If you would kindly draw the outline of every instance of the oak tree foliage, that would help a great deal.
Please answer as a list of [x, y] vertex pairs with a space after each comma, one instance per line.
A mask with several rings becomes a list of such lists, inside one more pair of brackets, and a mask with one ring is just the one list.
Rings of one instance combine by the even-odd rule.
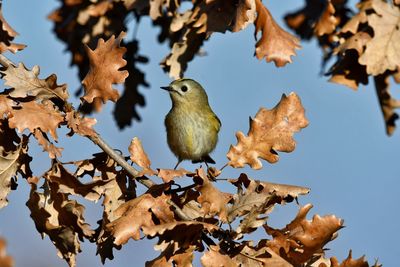
[[[132, 17], [139, 23], [142, 16], [150, 16], [154, 26], [160, 28], [159, 41], [168, 43], [170, 51], [161, 62], [161, 67], [173, 78], [182, 77], [190, 61], [199, 53], [202, 46], [215, 32], [240, 31], [253, 24], [255, 37], [254, 55], [281, 68], [292, 62], [300, 43], [299, 39], [282, 28], [261, 0], [192, 0], [190, 8], [183, 12], [179, 8], [183, 1], [163, 0], [146, 1], [142, 0], [62, 0], [59, 8], [48, 16], [54, 23], [54, 33], [66, 43], [71, 56], [71, 64], [78, 67], [83, 89], [78, 92], [81, 97], [81, 105], [75, 108], [70, 102], [70, 95], [66, 84], [58, 84], [56, 74], [41, 79], [38, 65], [29, 70], [23, 63], [15, 64], [10, 56], [3, 56], [4, 51], [15, 53], [26, 47], [13, 41], [18, 34], [7, 22], [0, 11], [0, 54], [1, 73], [4, 85], [0, 92], [0, 209], [8, 204], [7, 196], [19, 181], [28, 183], [31, 189], [26, 203], [38, 232], [43, 236], [48, 236], [62, 258], [71, 266], [76, 266], [76, 258], [81, 250], [80, 243], [85, 240], [94, 244], [102, 261], [114, 259], [113, 252], [128, 242], [139, 242], [144, 238], [157, 238], [155, 249], [161, 252], [159, 256], [146, 262], [146, 266], [192, 266], [196, 252], [201, 252], [200, 261], [203, 266], [278, 266], [353, 267], [370, 266], [364, 258], [353, 259], [351, 251], [343, 261], [325, 255], [326, 245], [337, 236], [344, 222], [333, 215], [314, 215], [311, 220], [306, 218], [312, 208], [311, 204], [301, 205], [291, 221], [283, 229], [276, 229], [269, 225], [268, 217], [276, 205], [285, 205], [310, 192], [306, 187], [272, 183], [253, 178], [244, 173], [238, 173], [237, 178], [224, 177], [224, 168], [240, 168], [247, 165], [254, 169], [262, 169], [262, 159], [272, 164], [279, 160], [278, 152], [292, 152], [296, 145], [294, 134], [307, 126], [308, 122], [300, 98], [294, 93], [284, 95], [274, 108], [261, 108], [250, 122], [248, 134], [236, 132], [237, 144], [228, 148], [226, 164], [221, 169], [201, 167], [193, 170], [154, 169], [138, 137], [134, 137], [125, 155], [117, 153], [101, 138], [94, 128], [96, 120], [85, 115], [91, 111], [99, 111], [104, 103], [110, 100], [116, 103], [114, 113], [118, 125], [122, 128], [131, 124], [132, 119], [141, 120], [134, 106], [146, 104], [138, 90], [139, 86], [148, 86], [145, 75], [137, 66], [147, 62], [147, 58], [139, 54], [139, 39], [125, 37], [127, 18]], [[399, 83], [400, 1], [392, 3], [384, 0], [365, 0], [357, 4], [358, 12], [352, 13], [346, 0], [307, 0], [303, 8], [285, 16], [286, 23], [302, 39], [316, 38], [324, 52], [324, 62], [336, 60], [327, 73], [331, 81], [357, 89], [359, 85], [368, 83], [369, 75], [373, 77], [388, 133], [392, 133], [398, 116], [395, 111], [400, 105], [389, 93], [390, 78]], [[64, 148], [57, 146], [58, 132], [61, 127], [69, 129], [68, 137], [90, 139], [103, 150], [89, 158], [60, 161]], [[31, 173], [30, 164], [34, 155], [30, 154], [29, 145], [36, 141], [49, 156], [50, 168], [43, 174]], [[96, 227], [85, 222], [85, 206], [80, 203], [80, 198], [103, 205], [103, 213]], [[13, 266], [13, 259], [5, 253], [5, 240], [0, 238], [0, 266]], [[249, 235], [258, 229], [265, 231], [265, 238], [253, 241]], [[180, 179], [191, 179], [192, 186], [179, 187]], [[223, 192], [217, 186], [226, 182], [231, 188], [231, 192]], [[116, 84], [123, 84], [124, 90], [122, 94], [112, 87]], [[135, 190], [140, 185], [148, 189], [141, 195]]]

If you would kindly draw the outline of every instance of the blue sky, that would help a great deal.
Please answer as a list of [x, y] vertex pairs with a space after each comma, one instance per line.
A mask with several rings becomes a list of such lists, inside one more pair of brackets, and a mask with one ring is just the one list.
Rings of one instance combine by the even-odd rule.
[[[184, 76], [198, 80], [207, 90], [211, 105], [222, 122], [219, 144], [212, 155], [219, 167], [227, 162], [226, 155], [230, 144], [236, 144], [235, 131], [240, 130], [246, 133], [248, 129], [248, 116], [254, 116], [259, 107], [273, 108], [283, 93], [296, 92], [302, 99], [310, 125], [295, 136], [297, 143], [296, 150], [291, 154], [280, 153], [280, 161], [276, 164], [263, 163], [264, 167], [260, 172], [248, 169], [224, 169], [224, 177], [235, 178], [242, 172], [248, 173], [251, 177], [266, 181], [311, 187], [311, 193], [299, 199], [300, 204], [312, 203], [314, 207], [309, 214], [334, 214], [343, 219], [346, 227], [339, 232], [338, 238], [329, 244], [327, 255], [345, 259], [350, 248], [356, 258], [365, 254], [370, 263], [377, 259], [386, 266], [396, 266], [400, 248], [397, 244], [400, 234], [396, 231], [400, 217], [395, 205], [400, 191], [398, 179], [400, 168], [397, 154], [400, 147], [400, 129], [391, 137], [386, 137], [383, 120], [373, 86], [362, 87], [357, 91], [327, 82], [327, 78], [320, 75], [321, 53], [315, 42], [301, 43], [303, 47], [293, 59], [294, 63], [279, 69], [253, 57], [254, 49], [253, 25], [241, 33], [215, 34], [203, 47], [208, 56], [194, 58]], [[150, 58], [150, 64], [140, 66], [145, 72], [150, 88], [139, 89], [146, 97], [147, 106], [138, 109], [143, 121], [119, 132], [111, 115], [114, 106], [110, 102], [101, 113], [96, 115], [99, 123], [94, 127], [112, 146], [126, 152], [130, 141], [135, 136], [139, 137], [155, 168], [172, 168], [177, 161], [167, 147], [163, 120], [170, 107], [170, 98], [159, 87], [171, 81], [158, 65], [161, 60], [168, 52], [168, 47], [158, 45], [156, 38], [158, 30], [152, 28], [149, 20], [145, 19], [139, 28], [140, 52]], [[70, 55], [64, 52], [65, 48], [51, 32], [52, 24], [45, 17], [58, 5], [57, 1], [31, 1], [16, 0], [3, 2], [3, 14], [12, 27], [20, 33], [20, 37], [15, 41], [29, 45], [26, 49], [16, 55], [7, 55], [15, 62], [23, 61], [30, 69], [36, 64], [41, 67], [41, 78], [56, 72], [59, 83], [67, 83], [71, 96], [79, 84], [76, 68], [69, 68]], [[9, 252], [14, 256], [17, 266], [67, 266], [56, 255], [56, 251], [48, 238], [42, 240], [36, 230], [25, 205], [29, 192], [29, 186], [21, 180], [18, 190], [11, 192], [9, 206], [0, 211], [0, 235], [7, 239]], [[131, 241], [120, 251], [115, 251], [115, 260], [106, 262], [106, 266], [139, 266], [159, 254], [151, 248], [155, 241]], [[59, 131], [60, 145], [65, 148], [62, 161], [88, 157], [99, 150], [88, 140], [78, 137], [64, 138], [65, 131]], [[294, 204], [277, 207], [271, 215], [270, 222], [274, 227], [284, 227], [296, 214], [298, 207]], [[82, 246], [83, 253], [78, 255], [78, 266], [100, 266], [100, 259], [95, 254], [95, 245], [85, 242]], [[303, 4], [293, 0], [287, 0], [285, 5], [271, 2], [268, 6], [279, 24], [283, 26], [282, 15]], [[49, 167], [49, 159], [33, 144], [30, 154], [35, 155], [34, 170], [38, 176]], [[96, 205], [88, 204], [85, 215], [94, 228], [101, 215], [100, 203]], [[221, 190], [232, 191], [232, 187], [222, 183], [217, 185]], [[193, 170], [191, 163], [186, 162], [181, 166]], [[257, 238], [262, 237], [262, 232], [257, 232]]]

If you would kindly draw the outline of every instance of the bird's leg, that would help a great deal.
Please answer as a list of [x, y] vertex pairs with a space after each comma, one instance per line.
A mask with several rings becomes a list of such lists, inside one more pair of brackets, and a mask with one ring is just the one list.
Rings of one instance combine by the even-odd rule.
[[174, 168], [174, 170], [176, 170], [178, 166], [182, 161], [182, 159], [178, 159], [178, 161]]

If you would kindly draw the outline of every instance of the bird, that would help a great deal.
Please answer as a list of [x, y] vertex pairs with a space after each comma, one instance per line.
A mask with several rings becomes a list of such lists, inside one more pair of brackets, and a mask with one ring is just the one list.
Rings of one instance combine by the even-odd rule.
[[192, 163], [204, 162], [208, 168], [208, 163], [215, 164], [215, 161], [209, 155], [215, 148], [218, 141], [218, 136], [221, 126], [221, 122], [210, 106], [208, 101], [208, 97], [205, 90], [197, 81], [187, 78], [181, 78], [172, 82], [167, 86], [161, 86], [160, 88], [168, 91], [172, 102], [172, 107], [165, 119], [165, 124], [167, 135], [167, 142], [171, 151], [177, 157], [178, 161], [174, 169], [184, 160], [192, 160]]

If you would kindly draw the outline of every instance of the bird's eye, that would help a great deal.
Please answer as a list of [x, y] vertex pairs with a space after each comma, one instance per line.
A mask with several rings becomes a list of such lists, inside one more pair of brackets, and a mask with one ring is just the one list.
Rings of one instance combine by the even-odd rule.
[[188, 90], [187, 85], [186, 87], [185, 85], [181, 87], [181, 91], [184, 92], [186, 92]]

